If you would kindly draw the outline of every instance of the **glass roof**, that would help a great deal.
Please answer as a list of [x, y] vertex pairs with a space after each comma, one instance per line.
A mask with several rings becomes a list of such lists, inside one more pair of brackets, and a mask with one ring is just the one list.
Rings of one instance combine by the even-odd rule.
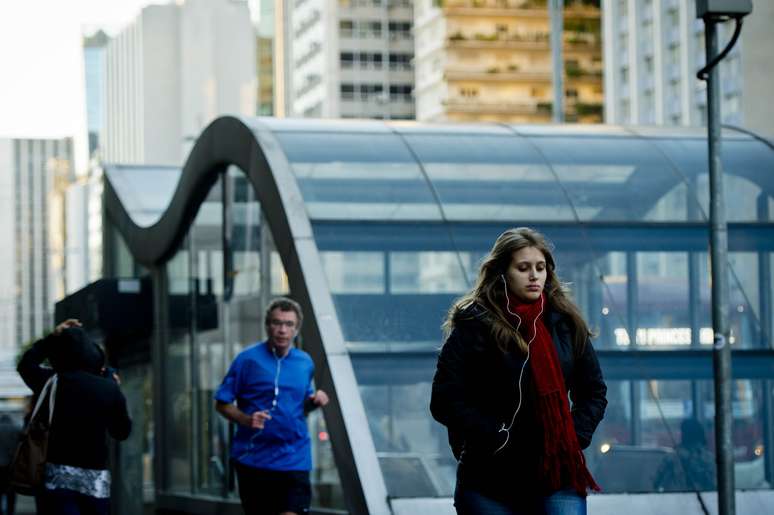
[[176, 167], [154, 166], [108, 165], [103, 169], [113, 189], [116, 193], [124, 208], [134, 223], [140, 227], [150, 227], [160, 219], [170, 203], [181, 176], [181, 169]]
[[[299, 182], [311, 220], [457, 221], [550, 222], [694, 222], [708, 219], [708, 193], [706, 131], [702, 128], [672, 128], [562, 125], [518, 126], [492, 125], [433, 125], [404, 122], [291, 120], [263, 120], [276, 135]], [[772, 221], [774, 187], [774, 151], [764, 143], [740, 132], [724, 129], [722, 151], [727, 199], [746, 198], [751, 202], [728, 203], [729, 222]]]

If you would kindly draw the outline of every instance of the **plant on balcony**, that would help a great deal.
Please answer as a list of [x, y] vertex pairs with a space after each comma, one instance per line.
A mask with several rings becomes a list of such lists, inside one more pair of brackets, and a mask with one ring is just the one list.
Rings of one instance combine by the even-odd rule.
[[461, 31], [458, 31], [453, 34], [449, 36], [449, 40], [454, 41], [462, 41], [467, 39]]
[[548, 114], [552, 113], [552, 106], [553, 106], [552, 102], [548, 102], [544, 101], [542, 102], [538, 102], [536, 105], [537, 110], [539, 113], [543, 113]]
[[486, 72], [491, 74], [495, 74], [500, 72], [500, 68], [496, 66], [494, 66], [486, 69]]
[[481, 41], [495, 41], [499, 39], [499, 33], [493, 33], [488, 35], [479, 33], [474, 34], [475, 39]]
[[578, 102], [576, 105], [576, 111], [579, 116], [583, 116], [596, 115], [601, 116], [603, 112], [603, 105], [598, 103], [588, 103]]
[[509, 64], [507, 68], [508, 71], [511, 72], [518, 72], [519, 70], [519, 66], [515, 64]]
[[575, 65], [565, 65], [565, 72], [568, 78], [578, 78], [584, 75], [584, 71], [579, 67]]

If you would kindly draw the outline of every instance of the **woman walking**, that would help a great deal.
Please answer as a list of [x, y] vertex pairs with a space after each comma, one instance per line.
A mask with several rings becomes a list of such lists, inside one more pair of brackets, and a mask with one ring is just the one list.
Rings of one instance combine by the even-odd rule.
[[481, 266], [475, 287], [451, 307], [446, 322], [447, 337], [439, 357], [433, 383], [430, 409], [435, 419], [448, 428], [449, 441], [458, 464], [455, 506], [459, 515], [585, 515], [587, 490], [599, 490], [587, 467], [581, 450], [587, 447], [606, 407], [606, 387], [590, 338], [589, 328], [559, 282], [551, 249], [542, 234], [528, 228], [515, 228], [501, 234]]
[[[59, 324], [52, 334], [35, 343], [23, 356], [18, 365], [18, 371], [27, 385], [38, 395], [48, 380], [55, 374], [57, 383], [52, 424], [50, 428], [44, 488], [38, 496], [39, 512], [48, 515], [105, 515], [109, 513], [110, 483], [107, 440], [108, 434], [117, 440], [125, 440], [131, 432], [131, 421], [127, 410], [126, 401], [117, 384], [117, 376], [105, 377], [104, 354], [98, 346], [91, 341], [77, 320], [71, 319]], [[40, 366], [47, 358], [52, 368]]]

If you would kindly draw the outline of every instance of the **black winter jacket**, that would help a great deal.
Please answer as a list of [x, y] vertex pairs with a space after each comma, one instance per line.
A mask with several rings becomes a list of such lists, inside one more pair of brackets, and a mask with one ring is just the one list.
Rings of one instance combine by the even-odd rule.
[[63, 352], [61, 346], [67, 345], [56, 337], [50, 335], [34, 344], [23, 356], [17, 368], [22, 378], [37, 397], [46, 382], [54, 373], [53, 369], [40, 366], [47, 357], [57, 366], [58, 379], [54, 413], [49, 439], [47, 462], [90, 469], [106, 469], [108, 464], [107, 434], [118, 440], [125, 440], [131, 432], [131, 420], [128, 413], [125, 399], [117, 384], [112, 380], [97, 375], [98, 369], [90, 370], [91, 364], [85, 367], [84, 362], [94, 361], [94, 356], [72, 347]]
[[[519, 401], [518, 379], [525, 357], [519, 352], [503, 354], [492, 339], [487, 310], [475, 304], [456, 316], [454, 327], [441, 349], [433, 382], [430, 409], [434, 418], [448, 429], [449, 441], [454, 455], [460, 464], [458, 478], [493, 496], [504, 493], [535, 492], [542, 488], [537, 473], [542, 447], [542, 432], [534, 411], [533, 388], [530, 366], [526, 367], [521, 383], [522, 404], [505, 448], [495, 455], [495, 450], [505, 442], [506, 433], [498, 430], [504, 425], [508, 425]], [[595, 429], [603, 417], [606, 405], [606, 388], [596, 355], [590, 341], [578, 356], [572, 345], [573, 332], [569, 319], [557, 313], [547, 312], [544, 319], [557, 350], [565, 382], [570, 394], [572, 417], [581, 449], [588, 447]]]

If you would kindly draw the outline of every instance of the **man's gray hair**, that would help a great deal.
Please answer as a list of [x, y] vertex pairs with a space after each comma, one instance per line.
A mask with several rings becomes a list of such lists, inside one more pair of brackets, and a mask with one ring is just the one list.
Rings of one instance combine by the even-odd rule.
[[270, 321], [271, 313], [276, 309], [287, 312], [288, 311], [294, 311], [298, 320], [296, 330], [300, 330], [303, 319], [303, 315], [301, 307], [296, 301], [286, 297], [279, 297], [272, 300], [269, 304], [265, 312], [265, 326], [268, 328]]

